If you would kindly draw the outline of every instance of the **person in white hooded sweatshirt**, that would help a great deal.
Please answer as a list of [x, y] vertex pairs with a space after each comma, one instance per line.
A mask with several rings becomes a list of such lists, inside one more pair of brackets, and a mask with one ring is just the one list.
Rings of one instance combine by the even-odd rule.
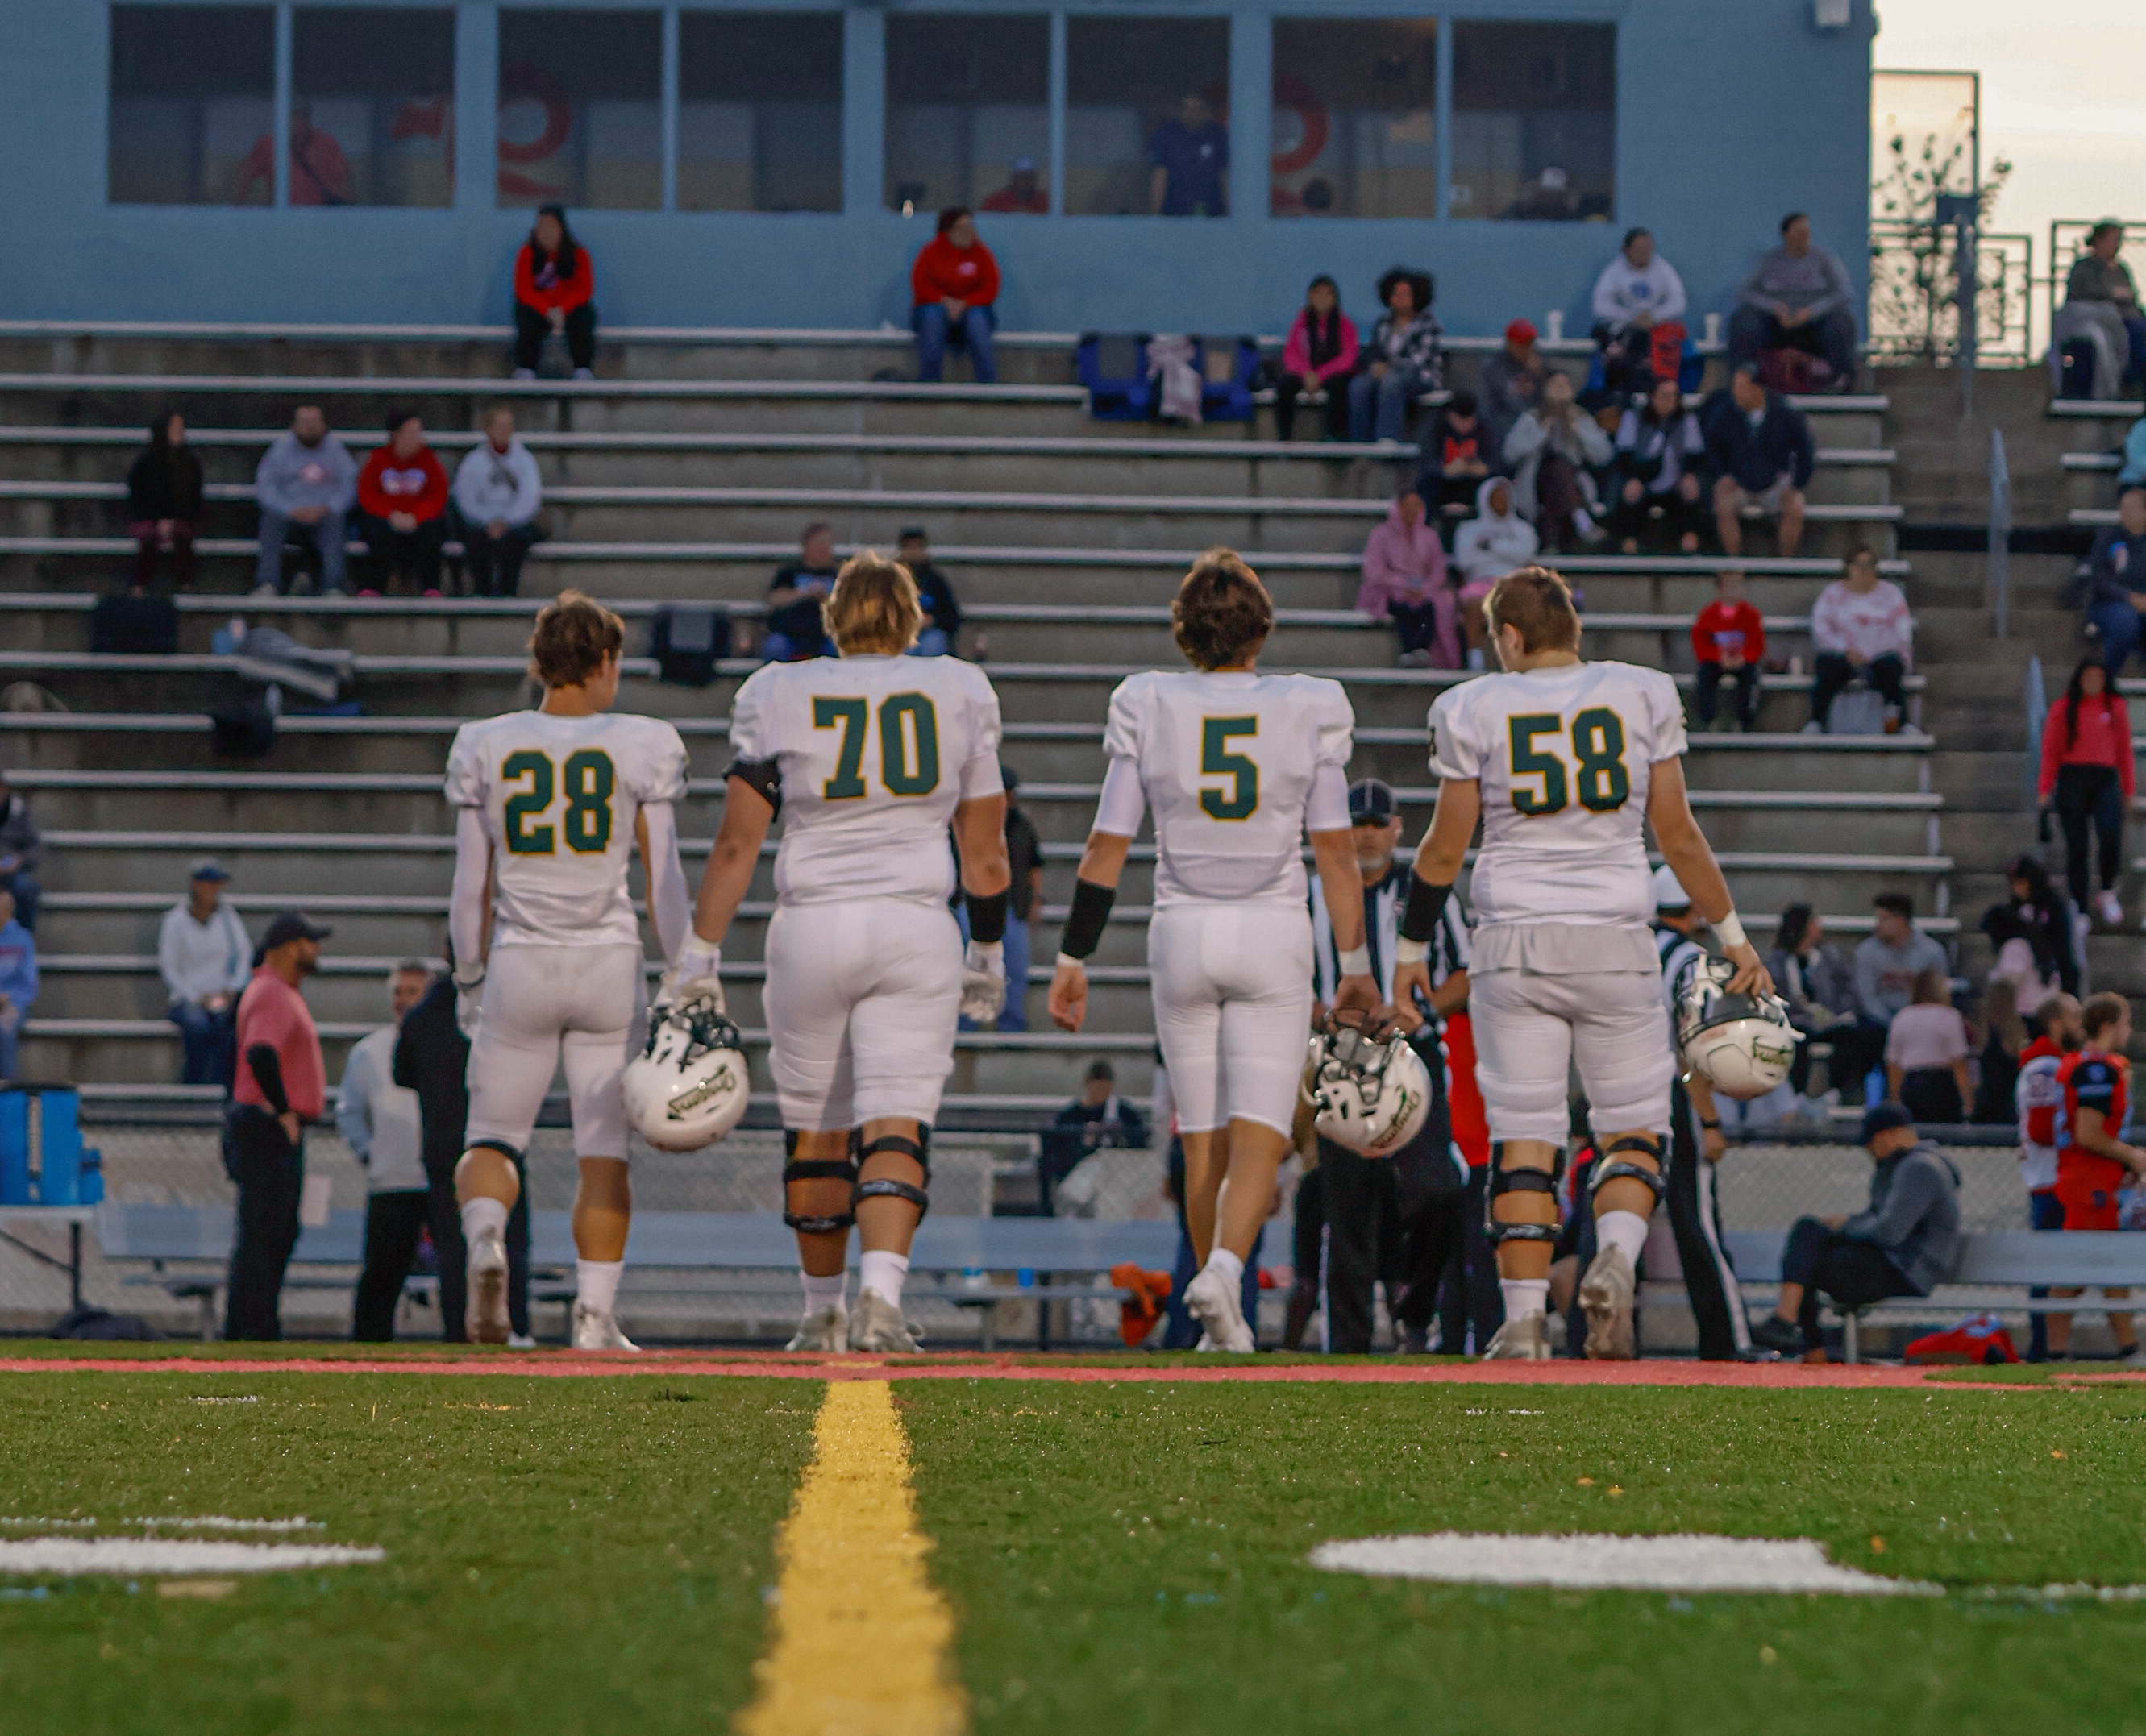
[[1628, 231], [1619, 252], [1605, 266], [1592, 292], [1593, 337], [1602, 352], [1606, 380], [1612, 390], [1630, 392], [1646, 391], [1653, 378], [1652, 352], [1654, 328], [1659, 324], [1683, 322], [1687, 308], [1686, 292], [1679, 275], [1656, 251], [1654, 236], [1642, 227]]
[[512, 410], [507, 405], [495, 405], [485, 417], [485, 437], [462, 461], [453, 482], [449, 512], [453, 533], [463, 545], [476, 596], [512, 597], [517, 594], [521, 567], [529, 550], [543, 535], [536, 521], [542, 500], [541, 478], [535, 459], [516, 434]]
[[1540, 547], [1536, 530], [1515, 511], [1513, 484], [1505, 476], [1487, 477], [1476, 491], [1477, 517], [1462, 522], [1454, 537], [1453, 561], [1460, 574], [1460, 623], [1467, 641], [1467, 666], [1476, 671], [1485, 667], [1485, 629], [1480, 606], [1500, 577], [1534, 562]]

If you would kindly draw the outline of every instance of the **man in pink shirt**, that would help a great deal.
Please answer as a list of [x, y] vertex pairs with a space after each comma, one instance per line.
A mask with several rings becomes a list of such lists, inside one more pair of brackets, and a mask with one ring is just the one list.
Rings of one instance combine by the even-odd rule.
[[317, 1030], [298, 986], [318, 965], [321, 943], [332, 931], [299, 912], [286, 911], [274, 919], [262, 939], [252, 974], [237, 1005], [236, 1037], [240, 1061], [223, 1130], [224, 1166], [238, 1188], [237, 1226], [227, 1283], [227, 1339], [280, 1339], [279, 1291], [298, 1234], [304, 1124], [323, 1115], [326, 1105], [325, 1067]]

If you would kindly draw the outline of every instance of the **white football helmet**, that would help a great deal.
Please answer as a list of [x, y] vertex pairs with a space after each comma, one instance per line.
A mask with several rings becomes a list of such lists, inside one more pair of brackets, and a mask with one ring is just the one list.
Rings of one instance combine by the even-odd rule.
[[650, 1146], [678, 1153], [698, 1150], [721, 1138], [741, 1120], [748, 1104], [749, 1069], [738, 1030], [724, 1015], [713, 997], [703, 995], [659, 1004], [651, 1010], [649, 1037], [641, 1054], [627, 1065], [622, 1083], [624, 1104], [630, 1123]]
[[1765, 1095], [1787, 1079], [1803, 1034], [1791, 1024], [1785, 1004], [1776, 995], [1758, 996], [1726, 992], [1738, 967], [1725, 959], [1709, 957], [1697, 961], [1689, 971], [1678, 1000], [1677, 1035], [1684, 1065], [1724, 1095], [1744, 1101]]
[[1431, 1099], [1430, 1080], [1424, 1060], [1398, 1032], [1375, 1037], [1354, 1015], [1336, 1015], [1312, 1035], [1302, 1090], [1305, 1100], [1315, 1109], [1315, 1126], [1320, 1135], [1367, 1157], [1385, 1158], [1407, 1144], [1423, 1128]]

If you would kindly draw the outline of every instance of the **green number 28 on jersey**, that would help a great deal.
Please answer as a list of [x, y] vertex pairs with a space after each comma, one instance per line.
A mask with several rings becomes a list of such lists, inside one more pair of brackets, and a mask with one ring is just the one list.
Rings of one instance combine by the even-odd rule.
[[[548, 754], [527, 748], [509, 755], [502, 763], [501, 776], [509, 791], [503, 811], [503, 833], [507, 852], [517, 856], [554, 855], [562, 834], [566, 848], [581, 854], [602, 853], [610, 846], [613, 822], [611, 799], [616, 784], [614, 764], [607, 752], [595, 749], [577, 750], [556, 767]], [[565, 806], [554, 823], [551, 816], [562, 789]]]

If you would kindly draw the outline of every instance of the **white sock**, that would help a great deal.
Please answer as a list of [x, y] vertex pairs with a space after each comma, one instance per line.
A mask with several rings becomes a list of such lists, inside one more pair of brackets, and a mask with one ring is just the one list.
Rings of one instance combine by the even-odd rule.
[[1549, 1289], [1549, 1280], [1501, 1279], [1500, 1282], [1506, 1319], [1510, 1321], [1545, 1314]]
[[1595, 1221], [1599, 1245], [1617, 1248], [1624, 1252], [1634, 1270], [1648, 1235], [1648, 1219], [1629, 1210], [1613, 1210], [1600, 1213]]
[[804, 1293], [806, 1313], [815, 1315], [830, 1309], [844, 1310], [846, 1285], [846, 1272], [823, 1277], [801, 1271], [801, 1280]]
[[1227, 1249], [1218, 1245], [1211, 1251], [1204, 1270], [1215, 1271], [1222, 1277], [1233, 1296], [1240, 1293], [1245, 1269], [1242, 1260]]
[[623, 1261], [576, 1260], [577, 1301], [599, 1313], [614, 1314], [616, 1299], [623, 1270]]
[[482, 1234], [489, 1231], [504, 1235], [509, 1215], [509, 1207], [504, 1203], [491, 1197], [476, 1197], [462, 1204], [459, 1210], [466, 1242], [473, 1245]]
[[865, 1250], [861, 1255], [860, 1291], [869, 1290], [877, 1292], [886, 1303], [898, 1309], [901, 1304], [902, 1289], [910, 1263], [907, 1256], [885, 1250]]

